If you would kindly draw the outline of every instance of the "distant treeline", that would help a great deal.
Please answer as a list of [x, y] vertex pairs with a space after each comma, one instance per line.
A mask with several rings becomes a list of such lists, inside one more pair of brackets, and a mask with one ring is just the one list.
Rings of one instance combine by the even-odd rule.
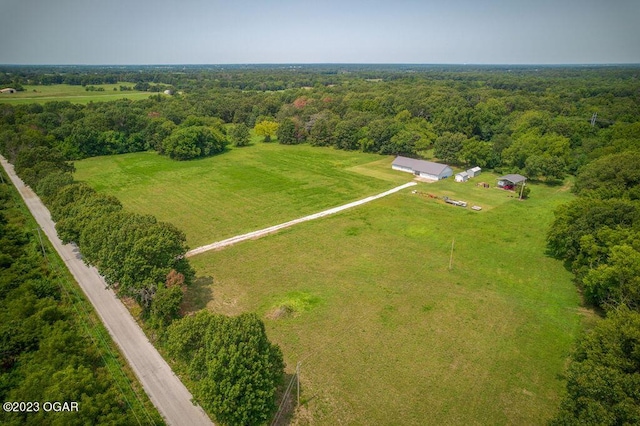
[[[291, 67], [187, 69], [183, 71], [151, 69], [135, 73], [139, 79], [146, 75], [150, 79], [188, 88], [184, 94], [170, 98], [154, 96], [142, 101], [123, 100], [82, 106], [56, 102], [39, 105], [0, 106], [0, 148], [10, 153], [29, 143], [28, 138], [45, 138], [69, 160], [95, 156], [153, 149], [180, 160], [222, 152], [228, 141], [225, 124], [243, 124], [250, 129], [263, 122], [277, 122], [279, 143], [302, 143], [369, 152], [435, 158], [455, 165], [472, 166], [523, 173], [531, 179], [559, 181], [568, 173], [574, 173], [591, 160], [607, 154], [637, 147], [640, 133], [640, 81], [637, 77], [640, 68], [519, 68], [514, 70], [478, 69], [457, 73], [436, 68], [419, 71], [402, 68], [391, 70], [373, 68], [344, 71], [329, 66], [314, 74], [312, 69]], [[262, 88], [275, 82], [283, 90], [271, 91]], [[256, 85], [262, 89], [241, 89], [236, 86], [252, 87]]]
[[173, 86], [182, 90], [197, 90], [213, 88], [234, 88], [244, 90], [272, 91], [321, 85], [327, 86], [359, 79], [379, 80], [424, 79], [446, 81], [481, 82], [497, 89], [537, 91], [543, 90], [558, 79], [596, 79], [601, 77], [623, 79], [639, 73], [640, 67], [636, 65], [588, 66], [460, 65], [392, 64], [276, 64], [248, 65], [149, 65], [127, 66], [40, 66], [0, 65], [0, 86], [29, 84], [42, 85], [61, 84], [80, 85], [113, 84], [124, 81], [135, 83], [160, 83]]

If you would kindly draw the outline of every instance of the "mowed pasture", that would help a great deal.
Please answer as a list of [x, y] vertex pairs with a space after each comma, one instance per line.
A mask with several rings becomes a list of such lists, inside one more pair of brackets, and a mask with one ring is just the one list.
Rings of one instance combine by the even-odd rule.
[[[313, 419], [310, 424], [542, 424], [554, 414], [564, 387], [560, 378], [573, 341], [581, 326], [580, 303], [569, 274], [559, 262], [544, 256], [544, 237], [553, 206], [570, 198], [566, 192], [535, 186], [532, 200], [520, 202], [493, 188], [478, 195], [488, 209], [482, 213], [448, 205], [406, 191], [319, 221], [309, 222], [268, 237], [191, 258], [201, 280], [188, 296], [193, 308], [203, 307], [230, 315], [253, 310], [265, 319], [270, 337], [282, 347], [290, 373], [302, 360], [302, 419]], [[461, 198], [471, 198], [478, 188], [458, 183]], [[452, 181], [418, 186], [436, 192], [440, 185], [453, 193]], [[451, 249], [454, 239], [453, 264], [449, 271]], [[489, 206], [492, 196], [499, 203]]]
[[137, 100], [148, 98], [152, 93], [137, 91], [119, 91], [119, 86], [133, 86], [133, 83], [120, 83], [116, 84], [111, 84], [93, 85], [96, 87], [104, 88], [104, 91], [86, 91], [84, 86], [76, 85], [61, 84], [51, 85], [23, 85], [24, 90], [13, 94], [0, 94], [0, 103], [18, 104], [29, 103], [42, 103], [54, 101], [67, 101], [79, 104], [85, 104], [91, 102], [110, 101], [124, 98]]
[[[582, 327], [580, 301], [569, 274], [559, 262], [545, 256], [545, 233], [553, 217], [553, 208], [573, 197], [564, 187], [532, 186], [531, 199], [519, 202], [511, 192], [475, 186], [480, 181], [495, 184], [495, 176], [486, 173], [463, 184], [450, 180], [418, 186], [339, 214], [292, 227], [270, 236], [191, 258], [198, 277], [186, 298], [187, 310], [206, 309], [231, 315], [251, 311], [264, 318], [270, 338], [282, 347], [289, 374], [301, 360], [302, 407], [296, 417], [299, 424], [542, 424], [554, 414], [564, 387], [561, 377], [573, 342]], [[76, 163], [78, 179], [89, 181], [97, 190], [115, 195], [129, 208], [142, 213], [151, 213], [184, 229], [192, 247], [277, 223], [381, 192], [411, 179], [411, 175], [390, 170], [391, 157], [298, 146], [259, 144], [203, 160], [181, 163], [148, 153], [89, 159]], [[449, 205], [427, 194], [468, 201], [467, 209]], [[474, 203], [484, 208], [479, 213], [469, 209]], [[451, 249], [455, 240], [451, 269]]]
[[[76, 162], [76, 179], [86, 181], [98, 190], [116, 196], [129, 209], [136, 212], [153, 214], [160, 220], [173, 223], [185, 232], [191, 248], [284, 222], [385, 191], [412, 180], [410, 175], [390, 171], [391, 158], [372, 154], [351, 153], [334, 149], [259, 143], [253, 146], [232, 149], [224, 154], [203, 159], [180, 162], [149, 152], [92, 158]], [[380, 176], [371, 177], [352, 170], [365, 164]]]

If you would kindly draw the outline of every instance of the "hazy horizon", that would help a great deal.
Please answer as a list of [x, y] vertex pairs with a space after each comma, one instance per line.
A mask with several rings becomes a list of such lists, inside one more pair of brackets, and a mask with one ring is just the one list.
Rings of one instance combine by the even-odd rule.
[[15, 67], [112, 67], [204, 67], [251, 67], [304, 66], [383, 66], [387, 67], [400, 66], [433, 67], [481, 67], [485, 68], [498, 67], [511, 67], [520, 68], [541, 67], [556, 68], [567, 67], [611, 67], [640, 66], [640, 62], [626, 63], [522, 63], [515, 64], [505, 63], [416, 63], [372, 62], [300, 62], [296, 63], [292, 62], [264, 62], [260, 63], [97, 63], [93, 64], [85, 63], [35, 63], [31, 64], [21, 63], [0, 63], [0, 66]]
[[407, 0], [386, 1], [334, 0], [300, 2], [289, 0], [266, 2], [243, 0], [232, 2], [196, 0], [172, 1], [113, 0], [109, 2], [94, 0], [60, 0], [53, 2], [42, 0], [0, 0], [0, 12], [4, 18], [0, 31], [0, 63], [22, 65], [105, 65], [358, 64], [507, 65], [599, 65], [640, 63], [640, 27], [636, 22], [640, 12], [640, 2], [635, 0], [615, 0], [608, 2], [589, 0], [540, 0], [536, 2], [516, 0], [453, 0], [446, 2]]

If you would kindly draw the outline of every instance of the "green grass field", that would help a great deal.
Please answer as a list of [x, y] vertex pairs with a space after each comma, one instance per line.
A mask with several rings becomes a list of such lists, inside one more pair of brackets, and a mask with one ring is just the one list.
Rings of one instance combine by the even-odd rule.
[[[138, 99], [145, 99], [152, 95], [148, 92], [132, 91], [119, 91], [119, 85], [133, 86], [132, 82], [113, 84], [95, 85], [95, 87], [103, 87], [105, 91], [86, 91], [84, 86], [61, 84], [45, 86], [37, 85], [24, 85], [24, 91], [12, 94], [0, 94], [0, 103], [4, 103], [15, 104], [56, 101], [69, 101], [73, 103], [84, 104], [91, 102], [95, 102], [115, 100], [124, 98], [137, 100]], [[113, 90], [116, 87], [117, 91]]]
[[[531, 199], [519, 202], [510, 192], [474, 186], [480, 180], [495, 184], [495, 176], [486, 173], [464, 184], [450, 180], [415, 187], [360, 207], [333, 216], [295, 226], [276, 234], [191, 258], [199, 278], [186, 296], [189, 309], [207, 308], [225, 314], [253, 311], [264, 317], [270, 338], [282, 347], [289, 374], [301, 360], [302, 407], [297, 416], [298, 424], [544, 424], [557, 408], [564, 385], [560, 378], [569, 352], [584, 316], [570, 275], [559, 262], [544, 256], [545, 235], [554, 207], [573, 197], [566, 189], [532, 185]], [[390, 170], [391, 158], [300, 146], [257, 145], [198, 162], [175, 163], [154, 154], [135, 154], [78, 161], [78, 178], [87, 180], [99, 190], [118, 196], [127, 207], [172, 221], [187, 232], [190, 243], [207, 242], [279, 222], [376, 193], [412, 179], [410, 175]], [[444, 195], [484, 207], [480, 212], [445, 204], [425, 194]], [[453, 269], [448, 268], [454, 238]]]
[[[115, 195], [127, 208], [140, 213], [151, 213], [161, 220], [172, 222], [186, 232], [189, 245], [194, 247], [287, 221], [384, 191], [411, 180], [411, 175], [392, 172], [389, 168], [392, 158], [369, 154], [352, 153], [331, 149], [259, 143], [253, 146], [233, 149], [223, 155], [192, 161], [178, 162], [151, 152], [85, 159], [76, 163], [76, 179], [87, 181], [98, 190]], [[364, 175], [359, 170], [365, 163], [369, 172], [377, 177]]]

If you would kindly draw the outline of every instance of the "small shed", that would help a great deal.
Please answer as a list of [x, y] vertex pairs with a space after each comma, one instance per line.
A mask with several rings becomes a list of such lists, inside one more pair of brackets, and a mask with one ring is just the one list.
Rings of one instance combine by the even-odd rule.
[[17, 92], [17, 90], [13, 88], [2, 88], [4, 89], [0, 89], [0, 93], [5, 94], [13, 94]]
[[466, 172], [460, 172], [455, 175], [455, 181], [458, 182], [466, 182], [469, 178], [470, 177], [468, 173]]
[[524, 183], [527, 178], [521, 175], [517, 174], [509, 174], [502, 177], [498, 178], [497, 186], [500, 188], [510, 190], [514, 189], [516, 185], [520, 183]]
[[452, 168], [447, 165], [423, 160], [412, 159], [407, 157], [397, 156], [392, 165], [392, 169], [414, 174], [414, 175], [431, 180], [440, 180], [452, 176], [453, 172]]
[[470, 178], [473, 177], [478, 176], [481, 172], [481, 168], [479, 167], [474, 167], [466, 171]]

